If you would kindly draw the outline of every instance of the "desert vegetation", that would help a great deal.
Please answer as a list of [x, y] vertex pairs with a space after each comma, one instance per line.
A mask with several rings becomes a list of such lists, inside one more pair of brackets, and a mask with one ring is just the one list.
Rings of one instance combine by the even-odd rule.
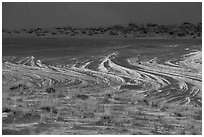
[[139, 38], [148, 37], [152, 37], [173, 38], [201, 38], [202, 36], [202, 23], [194, 24], [187, 22], [182, 23], [184, 24], [176, 25], [160, 25], [153, 23], [142, 24], [142, 25], [135, 23], [130, 23], [126, 26], [118, 25], [99, 27], [83, 28], [67, 27], [47, 28], [36, 28], [17, 30], [12, 31], [12, 30], [5, 29], [5, 28], [2, 30], [3, 34], [25, 34], [25, 36], [29, 36], [30, 35], [34, 36], [43, 37], [56, 36], [56, 35], [68, 37], [69, 36], [73, 37], [78, 36], [101, 36], [122, 37], [126, 38], [131, 37]]

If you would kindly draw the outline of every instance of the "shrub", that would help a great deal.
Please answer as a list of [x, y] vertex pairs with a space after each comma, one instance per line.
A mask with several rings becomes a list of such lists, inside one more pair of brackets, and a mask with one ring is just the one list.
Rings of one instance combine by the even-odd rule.
[[47, 88], [45, 92], [50, 93], [55, 93], [55, 89], [51, 87], [50, 87], [48, 88]]
[[77, 98], [83, 99], [81, 100], [85, 100], [89, 98], [89, 96], [87, 95], [81, 94], [80, 96], [78, 93]]

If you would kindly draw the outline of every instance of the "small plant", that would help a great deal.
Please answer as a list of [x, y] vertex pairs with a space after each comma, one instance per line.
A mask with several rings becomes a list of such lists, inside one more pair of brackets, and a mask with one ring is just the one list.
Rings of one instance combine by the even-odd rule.
[[50, 87], [48, 88], [47, 88], [45, 92], [48, 93], [55, 93], [55, 89], [51, 87]]
[[89, 96], [84, 94], [80, 94], [82, 95], [78, 94], [76, 97], [80, 99], [85, 100], [89, 98]]
[[173, 114], [178, 117], [182, 117], [184, 115], [180, 114], [182, 113], [176, 112]]
[[42, 109], [40, 110], [43, 110], [47, 112], [51, 112], [53, 114], [57, 114], [57, 109], [54, 107], [48, 106], [44, 106], [40, 108]]
[[7, 108], [3, 108], [2, 112], [6, 112], [7, 113], [11, 112], [11, 109]]
[[57, 35], [58, 34], [54, 32], [50, 33], [53, 35]]
[[108, 115], [105, 115], [101, 116], [100, 120], [96, 123], [99, 124], [103, 124], [101, 125], [105, 124], [108, 124], [112, 122], [113, 117]]
[[26, 85], [20, 84], [16, 85], [15, 85], [11, 87], [10, 86], [10, 90], [13, 90], [23, 87], [23, 89], [26, 89]]

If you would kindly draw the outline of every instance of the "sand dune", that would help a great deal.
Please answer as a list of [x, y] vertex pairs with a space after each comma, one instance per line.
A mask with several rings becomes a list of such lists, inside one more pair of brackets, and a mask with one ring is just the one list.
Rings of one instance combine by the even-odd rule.
[[[139, 61], [138, 58], [131, 58], [125, 59], [131, 68], [118, 64], [116, 61], [120, 55], [117, 51], [109, 55], [105, 55], [98, 59], [98, 64], [93, 63], [90, 59], [68, 67], [61, 65], [56, 66], [47, 64], [33, 56], [23, 58], [15, 57], [7, 57], [2, 65], [3, 91], [3, 116], [5, 123], [3, 122], [3, 130], [8, 133], [10, 129], [16, 132], [24, 128], [24, 133], [54, 134], [52, 133], [69, 134], [79, 133], [82, 134], [98, 134], [106, 132], [104, 128], [113, 128], [107, 133], [118, 134], [126, 134], [125, 127], [128, 127], [128, 133], [134, 134], [181, 134], [184, 129], [187, 134], [197, 133], [195, 134], [201, 134], [201, 119], [199, 114], [202, 106], [202, 99], [201, 94], [202, 90], [201, 61], [202, 55], [200, 50], [186, 55], [177, 62], [165, 61], [168, 64], [163, 64], [157, 63], [157, 57], [146, 61]], [[21, 120], [19, 123], [12, 119], [14, 109], [17, 114], [27, 116], [26, 120]], [[91, 69], [93, 64], [98, 69]], [[53, 132], [51, 127], [57, 127]], [[16, 119], [21, 118], [16, 115]], [[31, 120], [33, 116], [36, 120]], [[11, 107], [13, 103], [15, 107]], [[6, 107], [9, 110], [5, 111]]]

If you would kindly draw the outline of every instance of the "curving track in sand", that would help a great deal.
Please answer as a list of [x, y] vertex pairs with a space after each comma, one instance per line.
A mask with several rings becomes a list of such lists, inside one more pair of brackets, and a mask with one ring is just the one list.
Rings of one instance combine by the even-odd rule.
[[[3, 89], [5, 90], [14, 85], [22, 84], [31, 90], [38, 89], [37, 91], [44, 92], [48, 87], [52, 87], [60, 91], [67, 92], [67, 95], [60, 100], [66, 104], [66, 99], [72, 98], [73, 94], [82, 92], [87, 95], [92, 96], [93, 100], [97, 101], [104, 105], [109, 110], [102, 112], [105, 114], [110, 114], [116, 117], [122, 116], [126, 116], [128, 111], [134, 108], [134, 105], [144, 107], [142, 111], [145, 116], [145, 118], [138, 114], [138, 122], [143, 121], [139, 127], [138, 131], [133, 127], [127, 124], [130, 132], [138, 132], [150, 134], [151, 127], [146, 125], [145, 124], [147, 118], [150, 126], [151, 121], [160, 128], [163, 127], [155, 121], [156, 117], [161, 115], [169, 119], [176, 119], [166, 112], [162, 112], [152, 107], [146, 107], [138, 101], [134, 102], [134, 97], [136, 98], [143, 95], [147, 101], [146, 103], [157, 102], [160, 104], [173, 104], [181, 106], [187, 106], [194, 107], [201, 110], [202, 104], [202, 80], [201, 63], [202, 55], [201, 51], [196, 51], [184, 56], [176, 61], [172, 60], [167, 60], [162, 63], [157, 62], [158, 58], [156, 57], [149, 60], [148, 61], [139, 59], [138, 57], [134, 58], [119, 58], [121, 52], [115, 52], [109, 55], [105, 55], [100, 58], [90, 59], [70, 65], [61, 65], [55, 66], [44, 63], [40, 59], [36, 60], [34, 56], [28, 57], [4, 57], [2, 66], [3, 82]], [[70, 123], [80, 126], [74, 130], [81, 134], [82, 129], [91, 133], [95, 134], [94, 130], [104, 128], [104, 125], [92, 125], [94, 120], [90, 122], [84, 121], [85, 124], [78, 123], [74, 120], [74, 116], [70, 116]], [[120, 100], [120, 98], [108, 99], [109, 102], [100, 102], [101, 99], [100, 95], [103, 95], [107, 92], [116, 96], [124, 92], [128, 92], [123, 96], [130, 95], [131, 99], [125, 98], [124, 100]], [[176, 122], [171, 125], [178, 129], [185, 126], [185, 122]], [[117, 126], [110, 125], [109, 128], [112, 126], [117, 130], [121, 130], [116, 128]], [[159, 129], [156, 134], [162, 133]], [[67, 112], [60, 110], [68, 116]], [[73, 130], [69, 129], [72, 135]], [[174, 133], [179, 133], [176, 129]], [[42, 95], [45, 93], [38, 93]], [[132, 120], [128, 118], [125, 120]], [[163, 131], [164, 135], [166, 132]]]

